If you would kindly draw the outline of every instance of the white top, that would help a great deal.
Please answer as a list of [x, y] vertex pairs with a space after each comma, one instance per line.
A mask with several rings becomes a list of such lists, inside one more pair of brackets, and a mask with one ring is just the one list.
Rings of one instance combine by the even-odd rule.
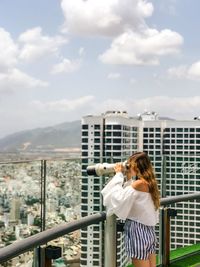
[[121, 220], [129, 219], [140, 222], [140, 223], [151, 226], [155, 226], [158, 222], [158, 210], [156, 210], [150, 193], [148, 192], [139, 191], [135, 189], [131, 186], [130, 182], [127, 182], [125, 187], [123, 187], [124, 175], [119, 171], [108, 183], [101, 192], [103, 196], [103, 204], [107, 209], [107, 216], [111, 216], [112, 214], [116, 214]]

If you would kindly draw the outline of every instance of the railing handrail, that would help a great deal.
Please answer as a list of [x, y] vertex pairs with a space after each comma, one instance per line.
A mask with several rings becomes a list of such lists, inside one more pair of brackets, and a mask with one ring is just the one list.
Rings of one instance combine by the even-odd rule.
[[68, 161], [81, 160], [81, 156], [77, 157], [67, 157], [69, 158], [63, 157], [64, 158], [60, 157], [59, 158], [55, 157], [43, 157], [40, 159], [41, 158], [29, 159], [14, 160], [8, 161], [0, 161], [0, 165], [18, 164], [31, 163], [35, 162], [48, 161]]
[[167, 197], [163, 198], [162, 198], [160, 202], [161, 206], [165, 206], [179, 202], [181, 202], [190, 200], [199, 199], [200, 197], [200, 193], [192, 193], [190, 194], [180, 195]]
[[[12, 244], [0, 249], [0, 264], [7, 261], [34, 248], [47, 243], [50, 241], [55, 239], [59, 237], [70, 233], [88, 226], [92, 224], [98, 223], [106, 220], [106, 212], [101, 212], [81, 218], [81, 219], [60, 225], [36, 234], [25, 239], [12, 243]], [[179, 202], [197, 199], [200, 198], [200, 193], [195, 193], [191, 194], [181, 195], [171, 197], [161, 198], [161, 205], [165, 206]]]
[[46, 244], [46, 243], [59, 237], [70, 233], [88, 226], [92, 224], [98, 223], [105, 220], [106, 218], [106, 213], [104, 212], [100, 212], [102, 213], [98, 213], [84, 217], [78, 220], [67, 223], [62, 224], [60, 225], [36, 234], [25, 239], [18, 241], [15, 242], [5, 247], [0, 249], [0, 263], [6, 262], [7, 261], [36, 247]]

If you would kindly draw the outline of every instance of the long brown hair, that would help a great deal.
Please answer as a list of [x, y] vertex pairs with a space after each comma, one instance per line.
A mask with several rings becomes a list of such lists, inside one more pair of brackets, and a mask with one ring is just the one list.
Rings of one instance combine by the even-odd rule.
[[135, 171], [138, 178], [142, 178], [143, 179], [148, 183], [149, 189], [149, 193], [150, 193], [156, 209], [158, 209], [160, 205], [160, 196], [157, 183], [155, 173], [152, 164], [148, 155], [144, 152], [135, 152], [128, 160], [128, 164], [130, 164], [130, 167], [134, 168], [134, 172]]

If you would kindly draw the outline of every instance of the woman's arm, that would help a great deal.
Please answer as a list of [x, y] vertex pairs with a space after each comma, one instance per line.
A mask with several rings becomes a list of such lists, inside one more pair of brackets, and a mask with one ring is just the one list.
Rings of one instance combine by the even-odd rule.
[[119, 218], [123, 219], [127, 219], [126, 218], [132, 208], [135, 197], [135, 193], [136, 191], [130, 186], [123, 188], [124, 177], [122, 173], [118, 172], [112, 179], [104, 188], [101, 192], [103, 196], [103, 205], [106, 206], [107, 210], [107, 215], [109, 216], [113, 214], [116, 214]]

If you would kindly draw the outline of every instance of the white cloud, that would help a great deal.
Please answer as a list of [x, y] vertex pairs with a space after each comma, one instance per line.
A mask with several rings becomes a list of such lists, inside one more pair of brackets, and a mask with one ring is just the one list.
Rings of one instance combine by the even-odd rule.
[[[21, 51], [18, 43], [13, 40], [9, 32], [0, 27], [0, 48], [1, 52], [0, 57], [0, 91], [5, 92], [14, 91], [21, 88], [26, 88], [41, 87], [48, 86], [48, 82], [32, 77], [18, 68], [19, 64], [19, 57], [25, 52], [25, 48], [28, 42], [34, 42], [37, 35], [41, 37], [38, 41], [40, 41], [40, 48], [43, 52], [42, 38], [41, 34], [41, 29], [37, 28], [32, 31], [28, 31], [20, 36], [20, 42], [26, 42], [26, 44]], [[55, 50], [53, 50], [53, 46], [50, 41], [46, 43], [51, 47], [49, 49], [53, 51], [57, 51], [55, 45]], [[36, 56], [36, 52], [32, 54], [32, 56]], [[57, 43], [62, 43], [61, 41], [59, 42], [59, 37]], [[44, 37], [45, 40], [49, 38]], [[31, 53], [29, 55], [31, 58]], [[35, 51], [37, 50], [32, 49]]]
[[40, 87], [44, 87], [48, 86], [48, 83], [34, 78], [19, 70], [15, 68], [14, 68], [4, 73], [0, 73], [0, 91], [11, 90], [19, 89], [21, 88]]
[[131, 85], [135, 85], [137, 81], [135, 80], [137, 79], [131, 78], [129, 81]]
[[27, 30], [19, 36], [19, 41], [22, 46], [21, 51], [19, 56], [21, 60], [30, 61], [35, 60], [49, 54], [56, 54], [58, 53], [61, 46], [67, 43], [67, 41], [64, 37], [60, 36], [56, 36], [52, 37], [45, 35], [42, 34], [42, 30], [41, 27], [38, 27]]
[[179, 79], [180, 79], [187, 76], [187, 70], [188, 70], [187, 66], [183, 65], [176, 67], [172, 67], [167, 70], [167, 72], [170, 78], [171, 77], [175, 77]]
[[63, 27], [63, 30], [78, 34], [111, 36], [120, 34], [121, 33], [128, 28], [136, 30], [140, 28], [145, 26], [144, 18], [151, 16], [153, 12], [153, 5], [149, 2], [145, 0], [125, 0], [121, 1], [117, 0], [85, 0], [87, 1], [79, 0], [62, 0], [61, 5], [65, 18], [65, 23]]
[[[151, 111], [153, 110], [161, 116], [171, 117], [172, 118], [186, 120], [190, 120], [197, 116], [199, 116], [200, 96], [188, 97], [180, 97], [158, 96], [146, 98], [136, 98], [132, 99], [128, 98], [118, 99], [108, 99], [104, 101], [92, 96], [86, 96], [70, 100], [66, 99], [44, 103], [40, 101], [35, 101], [31, 103], [27, 103], [26, 112], [24, 112], [24, 107], [17, 109], [13, 113], [4, 112], [0, 108], [0, 117], [5, 119], [2, 119], [2, 124], [6, 125], [6, 127], [2, 127], [1, 135], [5, 135], [9, 133], [19, 131], [23, 129], [32, 129], [38, 127], [45, 127], [66, 121], [79, 120], [84, 116], [90, 114], [95, 115], [99, 115], [109, 110], [114, 110], [127, 111], [130, 116], [135, 116], [140, 113], [142, 113], [146, 110]], [[12, 124], [8, 123], [12, 120]]]
[[[132, 109], [136, 110], [139, 113], [144, 110], [153, 110], [157, 112], [160, 116], [170, 116], [174, 118], [185, 119], [191, 119], [194, 117], [199, 115], [200, 96], [188, 97], [179, 97], [159, 96], [154, 96], [156, 97], [151, 97], [138, 100], [140, 101], [134, 100], [131, 105]], [[187, 118], [185, 117], [186, 115], [187, 113]]]
[[13, 67], [17, 62], [18, 51], [18, 47], [14, 42], [11, 37], [9, 32], [8, 32], [2, 28], [0, 28], [0, 52], [1, 50], [0, 57], [0, 71], [5, 71], [9, 68]]
[[[96, 98], [93, 102], [93, 112], [90, 113], [98, 115], [110, 110], [128, 111], [127, 106], [128, 101], [127, 99], [121, 100], [122, 99], [117, 99], [111, 98], [113, 99], [109, 99], [102, 101], [98, 101]], [[132, 114], [132, 110], [131, 113], [129, 114]]]
[[85, 54], [85, 49], [82, 47], [80, 47], [79, 50], [79, 54], [80, 56], [84, 56]]
[[150, 1], [140, 0], [122, 0], [124, 1], [114, 0], [62, 0], [61, 5], [65, 18], [65, 23], [64, 27], [67, 32], [83, 35], [106, 36], [114, 37], [112, 42], [110, 48], [100, 55], [99, 57], [102, 62], [108, 64], [120, 64], [143, 65], [159, 65], [159, 57], [167, 55], [172, 55], [178, 53], [183, 42], [183, 39], [181, 35], [169, 29], [164, 29], [160, 31], [147, 27], [146, 18], [152, 16], [154, 9], [153, 5]]
[[52, 74], [67, 73], [71, 73], [76, 71], [80, 68], [81, 64], [81, 61], [79, 60], [70, 60], [66, 58], [65, 58], [59, 63], [54, 65], [51, 72]]
[[200, 61], [194, 63], [189, 67], [188, 72], [188, 77], [193, 80], [200, 80]]
[[108, 79], [119, 79], [121, 76], [121, 74], [119, 73], [109, 73], [108, 75]]
[[169, 68], [167, 72], [168, 72], [169, 77], [173, 78], [174, 77], [178, 79], [186, 79], [200, 81], [200, 61], [198, 61], [189, 66], [184, 65], [176, 67]]
[[106, 52], [99, 56], [99, 58], [103, 63], [112, 64], [152, 65], [156, 65], [159, 64], [159, 56], [164, 56], [178, 53], [181, 46], [183, 42], [182, 36], [177, 33], [170, 30], [166, 30], [158, 31], [154, 29], [148, 29], [141, 33], [135, 33], [131, 31], [126, 32], [121, 35], [115, 39], [112, 43], [110, 48]]
[[67, 99], [62, 99], [57, 101], [53, 101], [44, 103], [40, 101], [33, 101], [32, 105], [33, 104], [35, 108], [42, 110], [46, 112], [53, 111], [65, 112], [66, 111], [73, 111], [85, 107], [83, 106], [88, 106], [88, 104], [92, 103], [92, 102], [94, 99], [94, 97], [89, 95], [90, 96], [85, 96], [75, 99], [71, 100]]
[[153, 97], [136, 99], [132, 100], [128, 99], [118, 100], [120, 99], [109, 99], [105, 101], [101, 101], [99, 102], [95, 100], [93, 102], [93, 106], [94, 110], [93, 114], [99, 114], [108, 110], [119, 110], [123, 111], [123, 110], [127, 111], [130, 116], [135, 116], [140, 113], [144, 112], [144, 110], [152, 111], [152, 110], [159, 114], [159, 116], [164, 116], [183, 120], [192, 119], [196, 116], [200, 115], [199, 109], [200, 103], [200, 96], [188, 97], [180, 97], [158, 96]]

